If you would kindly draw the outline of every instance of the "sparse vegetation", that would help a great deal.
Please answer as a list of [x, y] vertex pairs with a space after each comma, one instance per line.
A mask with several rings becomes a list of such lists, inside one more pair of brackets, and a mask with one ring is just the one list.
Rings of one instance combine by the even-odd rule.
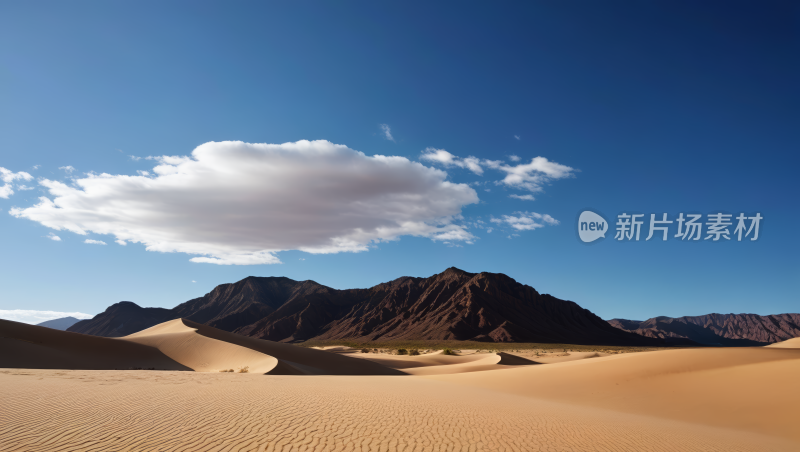
[[412, 349], [409, 351], [409, 355], [413, 356], [420, 355], [420, 352], [416, 349]]
[[403, 348], [401, 348], [397, 350], [397, 354], [400, 355], [406, 355], [408, 354], [408, 350]]
[[442, 351], [444, 355], [456, 355], [456, 354], [452, 349], [448, 348], [444, 348]]
[[223, 369], [218, 372], [234, 372], [234, 369]]
[[362, 348], [361, 351], [361, 353], [370, 353], [370, 350], [366, 348]]
[[248, 373], [249, 371], [249, 366], [246, 366], [239, 368], [238, 373]]
[[417, 350], [421, 353], [428, 353], [447, 348], [454, 352], [464, 349], [487, 353], [508, 352], [514, 350], [524, 356], [532, 357], [537, 356], [541, 358], [562, 354], [565, 349], [569, 352], [594, 352], [616, 354], [684, 348], [692, 347], [657, 347], [586, 345], [535, 343], [508, 343], [442, 340], [409, 340], [365, 341], [329, 340], [320, 341], [311, 340], [295, 345], [303, 347], [345, 346], [361, 350], [365, 349], [377, 354], [396, 354], [398, 349]]

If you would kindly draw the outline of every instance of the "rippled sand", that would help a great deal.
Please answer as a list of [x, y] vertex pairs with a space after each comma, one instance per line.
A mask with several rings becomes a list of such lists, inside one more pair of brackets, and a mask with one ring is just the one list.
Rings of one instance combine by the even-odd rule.
[[5, 370], [0, 371], [0, 442], [2, 451], [403, 451], [534, 451], [538, 450], [657, 451], [736, 451], [797, 450], [798, 444], [756, 434], [607, 411], [500, 393], [482, 388], [469, 388], [413, 377], [274, 376], [156, 371], [101, 371]]
[[[592, 354], [568, 356], [572, 361], [542, 363], [508, 354], [475, 353], [449, 357], [440, 353], [415, 356], [352, 354], [347, 349], [315, 350], [247, 338], [178, 319], [121, 339], [98, 338], [0, 320], [0, 452], [76, 451], [574, 451], [800, 451], [800, 390], [800, 349], [793, 348], [797, 341], [770, 348], [668, 350], [602, 357]], [[247, 368], [255, 373], [218, 372], [229, 367]], [[166, 370], [111, 370], [139, 366]], [[61, 366], [85, 370], [58, 370]]]

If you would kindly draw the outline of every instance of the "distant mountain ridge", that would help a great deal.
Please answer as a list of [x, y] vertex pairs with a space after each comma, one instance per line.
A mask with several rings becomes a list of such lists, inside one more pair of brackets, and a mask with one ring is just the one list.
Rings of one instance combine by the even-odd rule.
[[296, 281], [282, 277], [249, 277], [235, 283], [220, 285], [204, 296], [183, 303], [172, 309], [143, 308], [130, 302], [117, 303], [93, 319], [79, 322], [68, 331], [103, 336], [124, 336], [168, 320], [183, 318], [224, 330], [262, 339], [287, 342], [315, 339], [383, 340], [467, 340], [505, 342], [533, 342], [620, 345], [659, 345], [665, 343], [661, 339], [645, 337], [615, 328], [589, 311], [572, 302], [545, 295], [502, 274], [465, 272], [451, 267], [442, 273], [426, 278], [404, 277], [366, 289], [335, 290], [312, 281]]
[[82, 320], [69, 327], [66, 331], [108, 337], [121, 337], [148, 328], [164, 321], [173, 319], [171, 310], [162, 308], [143, 308], [130, 301], [122, 301], [112, 305], [103, 312], [88, 320]]
[[36, 325], [46, 327], [53, 329], [64, 331], [81, 320], [70, 316], [61, 318], [45, 321]]
[[608, 323], [617, 328], [651, 338], [659, 338], [675, 343], [688, 340], [704, 345], [743, 346], [766, 345], [800, 336], [800, 314], [783, 314], [763, 316], [754, 314], [715, 314], [674, 318], [666, 317], [657, 317], [642, 321], [619, 319], [611, 319]]

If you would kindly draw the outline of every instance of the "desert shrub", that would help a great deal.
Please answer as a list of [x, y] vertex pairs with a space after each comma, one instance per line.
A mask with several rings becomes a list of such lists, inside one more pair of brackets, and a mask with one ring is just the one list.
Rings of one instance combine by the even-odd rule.
[[249, 366], [245, 366], [241, 368], [240, 368], [238, 372], [241, 373], [248, 373], [249, 371]]
[[218, 372], [234, 372], [234, 369], [223, 369]]
[[446, 355], [456, 355], [456, 353], [452, 350], [449, 348], [444, 348], [443, 350], [443, 354]]
[[413, 349], [409, 351], [409, 355], [416, 356], [416, 355], [420, 355], [420, 353], [417, 349]]
[[406, 355], [408, 354], [408, 350], [404, 349], [400, 348], [402, 349], [398, 349], [397, 352], [398, 355]]
[[361, 353], [370, 353], [370, 350], [365, 348], [363, 349], [361, 349]]

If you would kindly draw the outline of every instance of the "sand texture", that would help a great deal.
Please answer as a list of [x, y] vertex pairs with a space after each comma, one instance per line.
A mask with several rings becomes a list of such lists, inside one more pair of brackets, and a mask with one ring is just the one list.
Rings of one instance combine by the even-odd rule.
[[[506, 353], [465, 352], [458, 357], [434, 353], [415, 356], [358, 353], [346, 348], [310, 349], [249, 338], [179, 319], [121, 338], [100, 338], [0, 320], [0, 447], [0, 452], [135, 451], [708, 451], [800, 451], [800, 390], [800, 349], [774, 347], [681, 349], [606, 356], [572, 353], [535, 360]], [[248, 366], [249, 373], [219, 372], [220, 368]], [[144, 370], [113, 370], [140, 366]]]

